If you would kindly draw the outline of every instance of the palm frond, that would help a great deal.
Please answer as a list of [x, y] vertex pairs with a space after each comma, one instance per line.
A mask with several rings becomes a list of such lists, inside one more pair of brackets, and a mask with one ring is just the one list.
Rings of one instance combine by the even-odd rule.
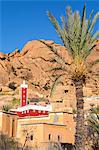
[[61, 28], [58, 22], [54, 16], [53, 16], [51, 12], [48, 11], [47, 14], [54, 27], [55, 27], [56, 31], [60, 37], [63, 43], [64, 43], [63, 37], [63, 33]]
[[56, 31], [61, 39], [65, 47], [66, 47], [70, 50], [70, 54], [71, 52], [73, 56], [74, 52], [72, 48], [71, 43], [73, 40], [71, 34], [70, 34], [72, 30], [72, 27], [71, 22], [73, 25], [72, 20], [74, 18], [70, 19], [70, 14], [69, 17], [68, 26], [66, 29], [65, 22], [65, 18], [64, 20], [62, 16], [62, 22], [64, 22], [64, 26], [63, 30], [62, 28], [59, 24], [55, 17], [49, 12], [48, 11], [48, 16], [50, 20], [54, 26], [56, 30]]
[[86, 15], [86, 5], [84, 5], [82, 16], [81, 21], [81, 25], [78, 39], [79, 45], [79, 49], [80, 47], [80, 46], [82, 38], [83, 28]]
[[69, 64], [68, 64], [62, 56], [58, 54], [58, 49], [50, 45], [49, 45], [42, 40], [38, 40], [47, 46], [55, 55], [54, 59], [55, 59], [57, 63], [61, 65], [65, 68], [67, 68], [66, 65], [71, 65]]
[[89, 66], [91, 69], [94, 65], [99, 63], [99, 59], [98, 59], [94, 61], [89, 64]]
[[66, 13], [67, 17], [71, 16], [72, 14], [72, 9], [69, 5], [66, 9]]
[[97, 116], [98, 115], [91, 114], [88, 119], [89, 123], [94, 130], [99, 134], [99, 120]]
[[65, 75], [66, 74], [60, 74], [62, 75], [58, 75], [53, 83], [50, 94], [50, 98], [51, 96], [52, 98], [55, 93], [56, 88], [58, 85], [64, 83], [61, 81], [61, 77]]
[[93, 20], [89, 29], [89, 32], [91, 32], [95, 24], [97, 19], [99, 19], [99, 12], [97, 13], [96, 14], [93, 19]]
[[88, 22], [87, 28], [85, 33], [84, 40], [83, 39], [81, 50], [82, 50], [85, 44], [88, 37], [89, 32], [88, 32], [91, 25], [91, 20], [94, 12], [93, 9], [89, 17]]
[[95, 41], [98, 36], [99, 38], [99, 31], [98, 31], [94, 34], [93, 34], [92, 39], [93, 43]]
[[[64, 45], [67, 49], [72, 58], [72, 64], [74, 64], [74, 68], [72, 72], [71, 70], [72, 75], [74, 72], [75, 76], [73, 77], [78, 78], [81, 74], [81, 76], [86, 75], [87, 68], [86, 61], [87, 58], [90, 54], [96, 45], [95, 41], [97, 37], [98, 35], [99, 37], [99, 31], [93, 34], [92, 31], [97, 19], [98, 17], [99, 19], [99, 12], [95, 15], [93, 19], [92, 18], [93, 14], [93, 10], [91, 13], [88, 20], [86, 17], [86, 5], [84, 5], [82, 16], [81, 19], [79, 14], [76, 10], [73, 14], [71, 7], [68, 7], [66, 10], [66, 16], [62, 16], [61, 19], [61, 24], [60, 26], [57, 20], [56, 20], [54, 16], [50, 13], [48, 15], [52, 23], [57, 31], [58, 34], [62, 40], [62, 41]], [[57, 63], [65, 66], [63, 62], [62, 64], [61, 58], [57, 55], [56, 59], [55, 57]], [[81, 64], [83, 64], [83, 68], [81, 72], [80, 70], [81, 70], [80, 68]], [[69, 71], [68, 67], [67, 69], [66, 67], [67, 71]], [[55, 54], [55, 51], [54, 52]]]
[[88, 118], [89, 125], [94, 129], [94, 131], [98, 133], [99, 135], [99, 107], [91, 109], [91, 112]]
[[98, 115], [99, 113], [99, 107], [95, 107], [91, 109], [91, 112], [94, 114]]
[[86, 59], [90, 54], [92, 51], [96, 46], [96, 44], [94, 42], [93, 44], [88, 46], [86, 43], [85, 50], [86, 48], [88, 49], [84, 51], [82, 55], [83, 59], [86, 60]]
[[62, 71], [66, 71], [62, 66], [58, 66], [56, 67], [50, 67], [52, 68], [46, 71], [47, 72], [56, 71], [60, 71], [58, 70]]

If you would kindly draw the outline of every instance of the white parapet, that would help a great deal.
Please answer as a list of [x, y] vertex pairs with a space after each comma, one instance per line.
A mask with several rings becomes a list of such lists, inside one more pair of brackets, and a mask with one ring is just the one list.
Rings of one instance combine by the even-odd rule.
[[27, 105], [19, 108], [17, 108], [17, 112], [20, 112], [28, 110], [35, 110], [48, 111], [48, 112], [52, 111], [52, 106], [50, 105], [45, 106], [37, 105]]

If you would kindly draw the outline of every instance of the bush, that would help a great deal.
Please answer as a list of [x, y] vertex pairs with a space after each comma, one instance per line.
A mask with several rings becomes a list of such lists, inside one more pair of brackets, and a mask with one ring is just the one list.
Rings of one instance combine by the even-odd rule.
[[12, 107], [16, 107], [20, 105], [20, 99], [16, 99], [15, 96], [11, 102]]
[[7, 104], [5, 105], [3, 105], [1, 109], [6, 112], [8, 112], [11, 108], [11, 106]]
[[13, 90], [17, 89], [16, 88], [15, 84], [17, 83], [14, 82], [10, 82], [12, 83], [9, 83], [8, 87], [12, 89]]

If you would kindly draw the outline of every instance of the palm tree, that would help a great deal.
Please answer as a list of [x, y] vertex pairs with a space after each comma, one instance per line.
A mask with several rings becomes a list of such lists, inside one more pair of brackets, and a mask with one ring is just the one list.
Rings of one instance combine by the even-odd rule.
[[52, 45], [48, 45], [47, 43], [42, 40], [39, 40], [44, 44], [54, 53], [54, 57], [52, 61], [58, 64], [58, 66], [54, 68], [51, 69], [56, 71], [59, 70], [63, 71], [59, 74], [57, 74], [57, 76], [53, 85], [52, 90], [53, 92], [54, 87], [59, 84], [63, 76], [67, 76], [68, 75], [72, 80], [75, 86], [76, 98], [77, 115], [76, 120], [76, 125], [75, 142], [75, 146], [77, 150], [85, 150], [85, 144], [84, 125], [84, 107], [83, 90], [83, 86], [85, 82], [87, 75], [92, 65], [96, 64], [99, 60], [95, 61], [96, 62], [88, 63], [87, 61], [87, 57], [88, 57], [95, 46], [95, 42], [96, 38], [99, 34], [99, 32], [97, 32], [93, 34], [93, 28], [96, 21], [99, 16], [99, 12], [95, 15], [93, 19], [92, 20], [93, 10], [91, 13], [88, 20], [86, 18], [86, 6], [84, 5], [82, 16], [81, 19], [78, 11], [76, 11], [73, 13], [71, 8], [69, 6], [66, 10], [66, 16], [62, 16], [61, 19], [62, 23], [61, 21], [62, 26], [60, 25], [59, 24], [55, 17], [53, 16], [51, 12], [48, 12], [48, 16], [51, 22], [54, 26], [65, 47], [66, 47], [69, 54], [71, 58], [72, 62], [69, 64], [67, 63], [66, 58], [59, 53], [57, 48], [53, 47]]

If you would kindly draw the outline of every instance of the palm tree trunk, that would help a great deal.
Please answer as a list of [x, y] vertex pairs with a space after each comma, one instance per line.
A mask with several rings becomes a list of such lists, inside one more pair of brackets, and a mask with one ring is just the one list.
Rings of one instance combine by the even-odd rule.
[[76, 105], [77, 111], [76, 122], [76, 126], [75, 141], [75, 146], [76, 150], [85, 150], [85, 138], [84, 133], [85, 129], [84, 124], [84, 107], [83, 92], [83, 82], [81, 79], [77, 81], [74, 81], [76, 94]]

